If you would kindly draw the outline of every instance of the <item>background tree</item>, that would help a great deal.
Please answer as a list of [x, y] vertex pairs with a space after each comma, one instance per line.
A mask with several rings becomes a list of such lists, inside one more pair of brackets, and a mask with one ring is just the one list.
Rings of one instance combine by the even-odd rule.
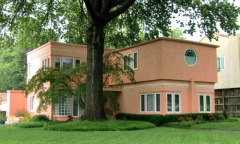
[[[235, 34], [235, 31], [240, 27], [236, 24], [240, 9], [227, 1], [228, 0], [211, 0], [207, 1], [195, 0], [191, 1], [185, 0], [149, 0], [147, 1], [141, 0], [84, 0], [82, 1], [78, 1], [79, 11], [71, 14], [79, 15], [79, 18], [86, 17], [88, 29], [87, 30], [85, 42], [87, 43], [88, 50], [87, 61], [87, 88], [86, 107], [84, 117], [85, 119], [94, 120], [100, 120], [105, 119], [102, 96], [102, 65], [105, 37], [110, 41], [114, 41], [113, 36], [119, 36], [128, 40], [130, 44], [143, 40], [159, 37], [161, 32], [165, 37], [169, 35], [171, 20], [172, 17], [176, 17], [178, 23], [183, 27], [186, 26], [184, 31], [192, 35], [198, 26], [201, 30], [202, 34], [206, 35], [210, 38], [214, 37], [214, 33], [219, 31], [219, 27], [229, 34]], [[57, 31], [61, 31], [64, 27], [58, 26], [62, 24], [76, 21], [76, 19], [65, 20], [65, 15], [70, 11], [63, 9], [65, 2], [63, 1], [45, 0], [30, 2], [32, 1], [20, 0], [19, 1], [11, 0], [1, 2], [2, 16], [2, 22], [7, 22], [0, 25], [8, 28], [10, 22], [11, 26], [17, 25], [19, 19], [23, 17], [37, 17], [44, 22], [43, 27], [51, 27]], [[110, 25], [109, 29], [116, 26], [116, 29], [110, 31], [108, 36], [106, 27]], [[119, 43], [110, 42], [109, 46], [119, 45]], [[118, 20], [114, 18], [119, 18], [119, 22]], [[72, 2], [71, 0], [66, 2]], [[80, 40], [81, 35], [78, 40]]]

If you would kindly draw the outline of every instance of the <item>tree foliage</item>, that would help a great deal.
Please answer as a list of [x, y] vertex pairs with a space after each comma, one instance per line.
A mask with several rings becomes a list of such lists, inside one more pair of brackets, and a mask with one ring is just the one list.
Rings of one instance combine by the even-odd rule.
[[[201, 29], [201, 33], [208, 36], [210, 38], [214, 38], [214, 33], [219, 32], [220, 28], [229, 34], [234, 34], [239, 27], [236, 22], [240, 12], [240, 8], [235, 6], [227, 0], [146, 0], [81, 0], [77, 1], [69, 0], [67, 1], [55, 0], [28, 1], [24, 0], [4, 0], [0, 2], [1, 16], [1, 31], [8, 30], [10, 31], [20, 23], [25, 21], [28, 17], [36, 19], [40, 22], [41, 29], [49, 29], [58, 34], [68, 42], [79, 42], [86, 43], [88, 48], [87, 63], [87, 95], [86, 99], [87, 105], [86, 112], [84, 115], [85, 119], [96, 120], [105, 119], [104, 115], [102, 101], [102, 89], [103, 55], [104, 47], [123, 47], [151, 39], [158, 38], [162, 34], [168, 36], [171, 29], [171, 18], [175, 17], [178, 23], [185, 28], [185, 32], [193, 35], [197, 27]], [[84, 30], [87, 33], [83, 34]]]
[[[38, 107], [38, 111], [46, 110], [51, 103], [58, 103], [67, 98], [73, 98], [78, 101], [79, 105], [83, 110], [85, 107], [85, 102], [84, 102], [86, 95], [86, 76], [87, 70], [86, 63], [82, 62], [79, 66], [72, 68], [40, 68], [37, 72], [28, 82], [25, 89], [26, 95], [33, 93], [41, 101]], [[122, 55], [117, 52], [113, 52], [104, 54], [104, 74], [103, 85], [108, 88], [108, 82], [110, 81], [116, 83], [114, 84], [120, 86], [124, 83], [122, 78], [126, 78], [133, 83], [135, 81], [134, 76], [134, 71], [130, 67], [128, 71], [123, 70], [122, 65]], [[116, 96], [111, 92], [105, 92], [105, 103], [108, 103], [108, 107], [105, 108], [105, 110], [108, 114], [112, 114], [118, 107]]]

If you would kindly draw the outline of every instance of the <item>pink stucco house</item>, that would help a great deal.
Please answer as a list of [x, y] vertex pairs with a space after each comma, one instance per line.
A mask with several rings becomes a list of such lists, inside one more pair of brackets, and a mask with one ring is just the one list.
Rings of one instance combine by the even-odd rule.
[[[132, 83], [127, 80], [122, 88], [114, 88], [117, 86], [110, 81], [108, 88], [104, 89], [105, 90], [115, 91], [118, 96], [118, 101], [120, 105], [120, 112], [124, 113], [141, 114], [159, 114], [163, 115], [168, 114], [199, 113], [210, 113], [215, 112], [214, 97], [214, 85], [217, 81], [216, 56], [216, 51], [217, 45], [206, 44], [197, 42], [167, 38], [161, 38], [116, 50], [124, 56], [130, 56], [134, 61], [126, 61], [122, 63], [131, 67], [135, 72], [135, 78], [136, 82]], [[37, 70], [43, 66], [56, 67], [63, 67], [66, 65], [74, 66], [82, 62], [86, 62], [87, 52], [86, 46], [80, 45], [60, 43], [58, 42], [49, 42], [31, 51], [27, 54], [28, 72], [28, 79], [35, 74]], [[81, 113], [76, 103], [71, 99], [67, 99], [66, 101], [58, 104], [53, 104], [48, 107], [48, 110], [40, 113], [46, 114], [49, 118], [59, 120], [66, 120], [68, 115], [71, 115], [76, 118], [80, 117]], [[27, 99], [27, 108], [32, 114], [36, 114], [36, 109], [38, 105], [38, 100], [34, 94], [30, 94]]]
[[26, 111], [27, 107], [27, 99], [25, 95], [24, 91], [16, 90], [9, 90], [5, 93], [0, 93], [0, 112], [4, 113], [4, 115], [6, 115], [8, 119], [7, 119], [6, 123], [11, 123], [16, 122], [19, 120], [14, 121], [13, 119], [10, 119], [10, 117], [15, 115], [18, 112], [22, 111]]

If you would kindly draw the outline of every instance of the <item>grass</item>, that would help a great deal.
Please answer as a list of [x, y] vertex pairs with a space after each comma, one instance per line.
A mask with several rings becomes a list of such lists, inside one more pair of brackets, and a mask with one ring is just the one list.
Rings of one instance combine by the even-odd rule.
[[227, 130], [240, 131], [240, 120], [239, 117], [237, 122], [232, 119], [226, 121], [218, 122], [213, 122], [205, 123], [194, 125], [193, 124], [192, 128], [207, 129], [212, 129], [223, 130]]
[[154, 124], [147, 122], [131, 121], [113, 120], [109, 120], [107, 121], [93, 121], [95, 122], [89, 121], [78, 121], [65, 123], [53, 124], [45, 125], [43, 129], [45, 130], [62, 131], [121, 131], [138, 130], [150, 128], [154, 128], [155, 126]]
[[[227, 131], [217, 131], [193, 129], [181, 129], [162, 127], [141, 130], [127, 131], [91, 131], [87, 132], [77, 131], [67, 131], [69, 132], [61, 131], [47, 131], [42, 128], [33, 128], [29, 129], [16, 127], [13, 125], [0, 125], [0, 143], [3, 144], [64, 144], [68, 143], [75, 144], [81, 143], [82, 144], [110, 144], [114, 143], [119, 144], [126, 144], [124, 143], [133, 144], [150, 144], [148, 143], [157, 144], [159, 143], [164, 144], [183, 144], [187, 143], [192, 144], [219, 144], [223, 143], [230, 144], [240, 144], [239, 132]], [[208, 124], [218, 124], [219, 126], [215, 128], [220, 128], [224, 125], [239, 127], [240, 121], [235, 121], [231, 122], [213, 122]], [[205, 125], [205, 123], [198, 125]]]
[[30, 128], [43, 127], [45, 123], [46, 122], [21, 122], [19, 123], [12, 124], [16, 127], [23, 128]]
[[76, 132], [51, 131], [46, 131], [41, 128], [34, 128], [30, 129], [13, 127], [14, 126], [0, 126], [1, 144], [69, 144], [67, 143], [76, 144], [80, 143], [83, 144], [113, 144], [111, 143], [120, 144], [150, 144], [148, 143], [156, 144], [160, 143], [163, 144], [182, 144], [186, 143], [193, 144], [191, 143], [198, 144], [218, 144], [222, 143], [231, 144], [235, 144], [240, 143], [239, 133], [217, 132], [197, 130], [192, 130], [169, 128], [161, 128], [161, 127], [149, 129], [132, 131], [106, 131]]

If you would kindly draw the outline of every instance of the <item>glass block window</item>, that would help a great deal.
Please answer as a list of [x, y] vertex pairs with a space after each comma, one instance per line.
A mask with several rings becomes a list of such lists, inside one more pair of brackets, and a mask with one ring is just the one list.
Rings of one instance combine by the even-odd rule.
[[191, 66], [195, 65], [197, 60], [197, 56], [194, 50], [192, 49], [188, 49], [187, 51], [186, 49], [185, 56], [185, 60], [187, 64]]
[[54, 106], [54, 115], [65, 116], [71, 115], [71, 101], [70, 103], [71, 99], [69, 98], [65, 98], [65, 102], [64, 100], [59, 100], [59, 103], [55, 103]]

